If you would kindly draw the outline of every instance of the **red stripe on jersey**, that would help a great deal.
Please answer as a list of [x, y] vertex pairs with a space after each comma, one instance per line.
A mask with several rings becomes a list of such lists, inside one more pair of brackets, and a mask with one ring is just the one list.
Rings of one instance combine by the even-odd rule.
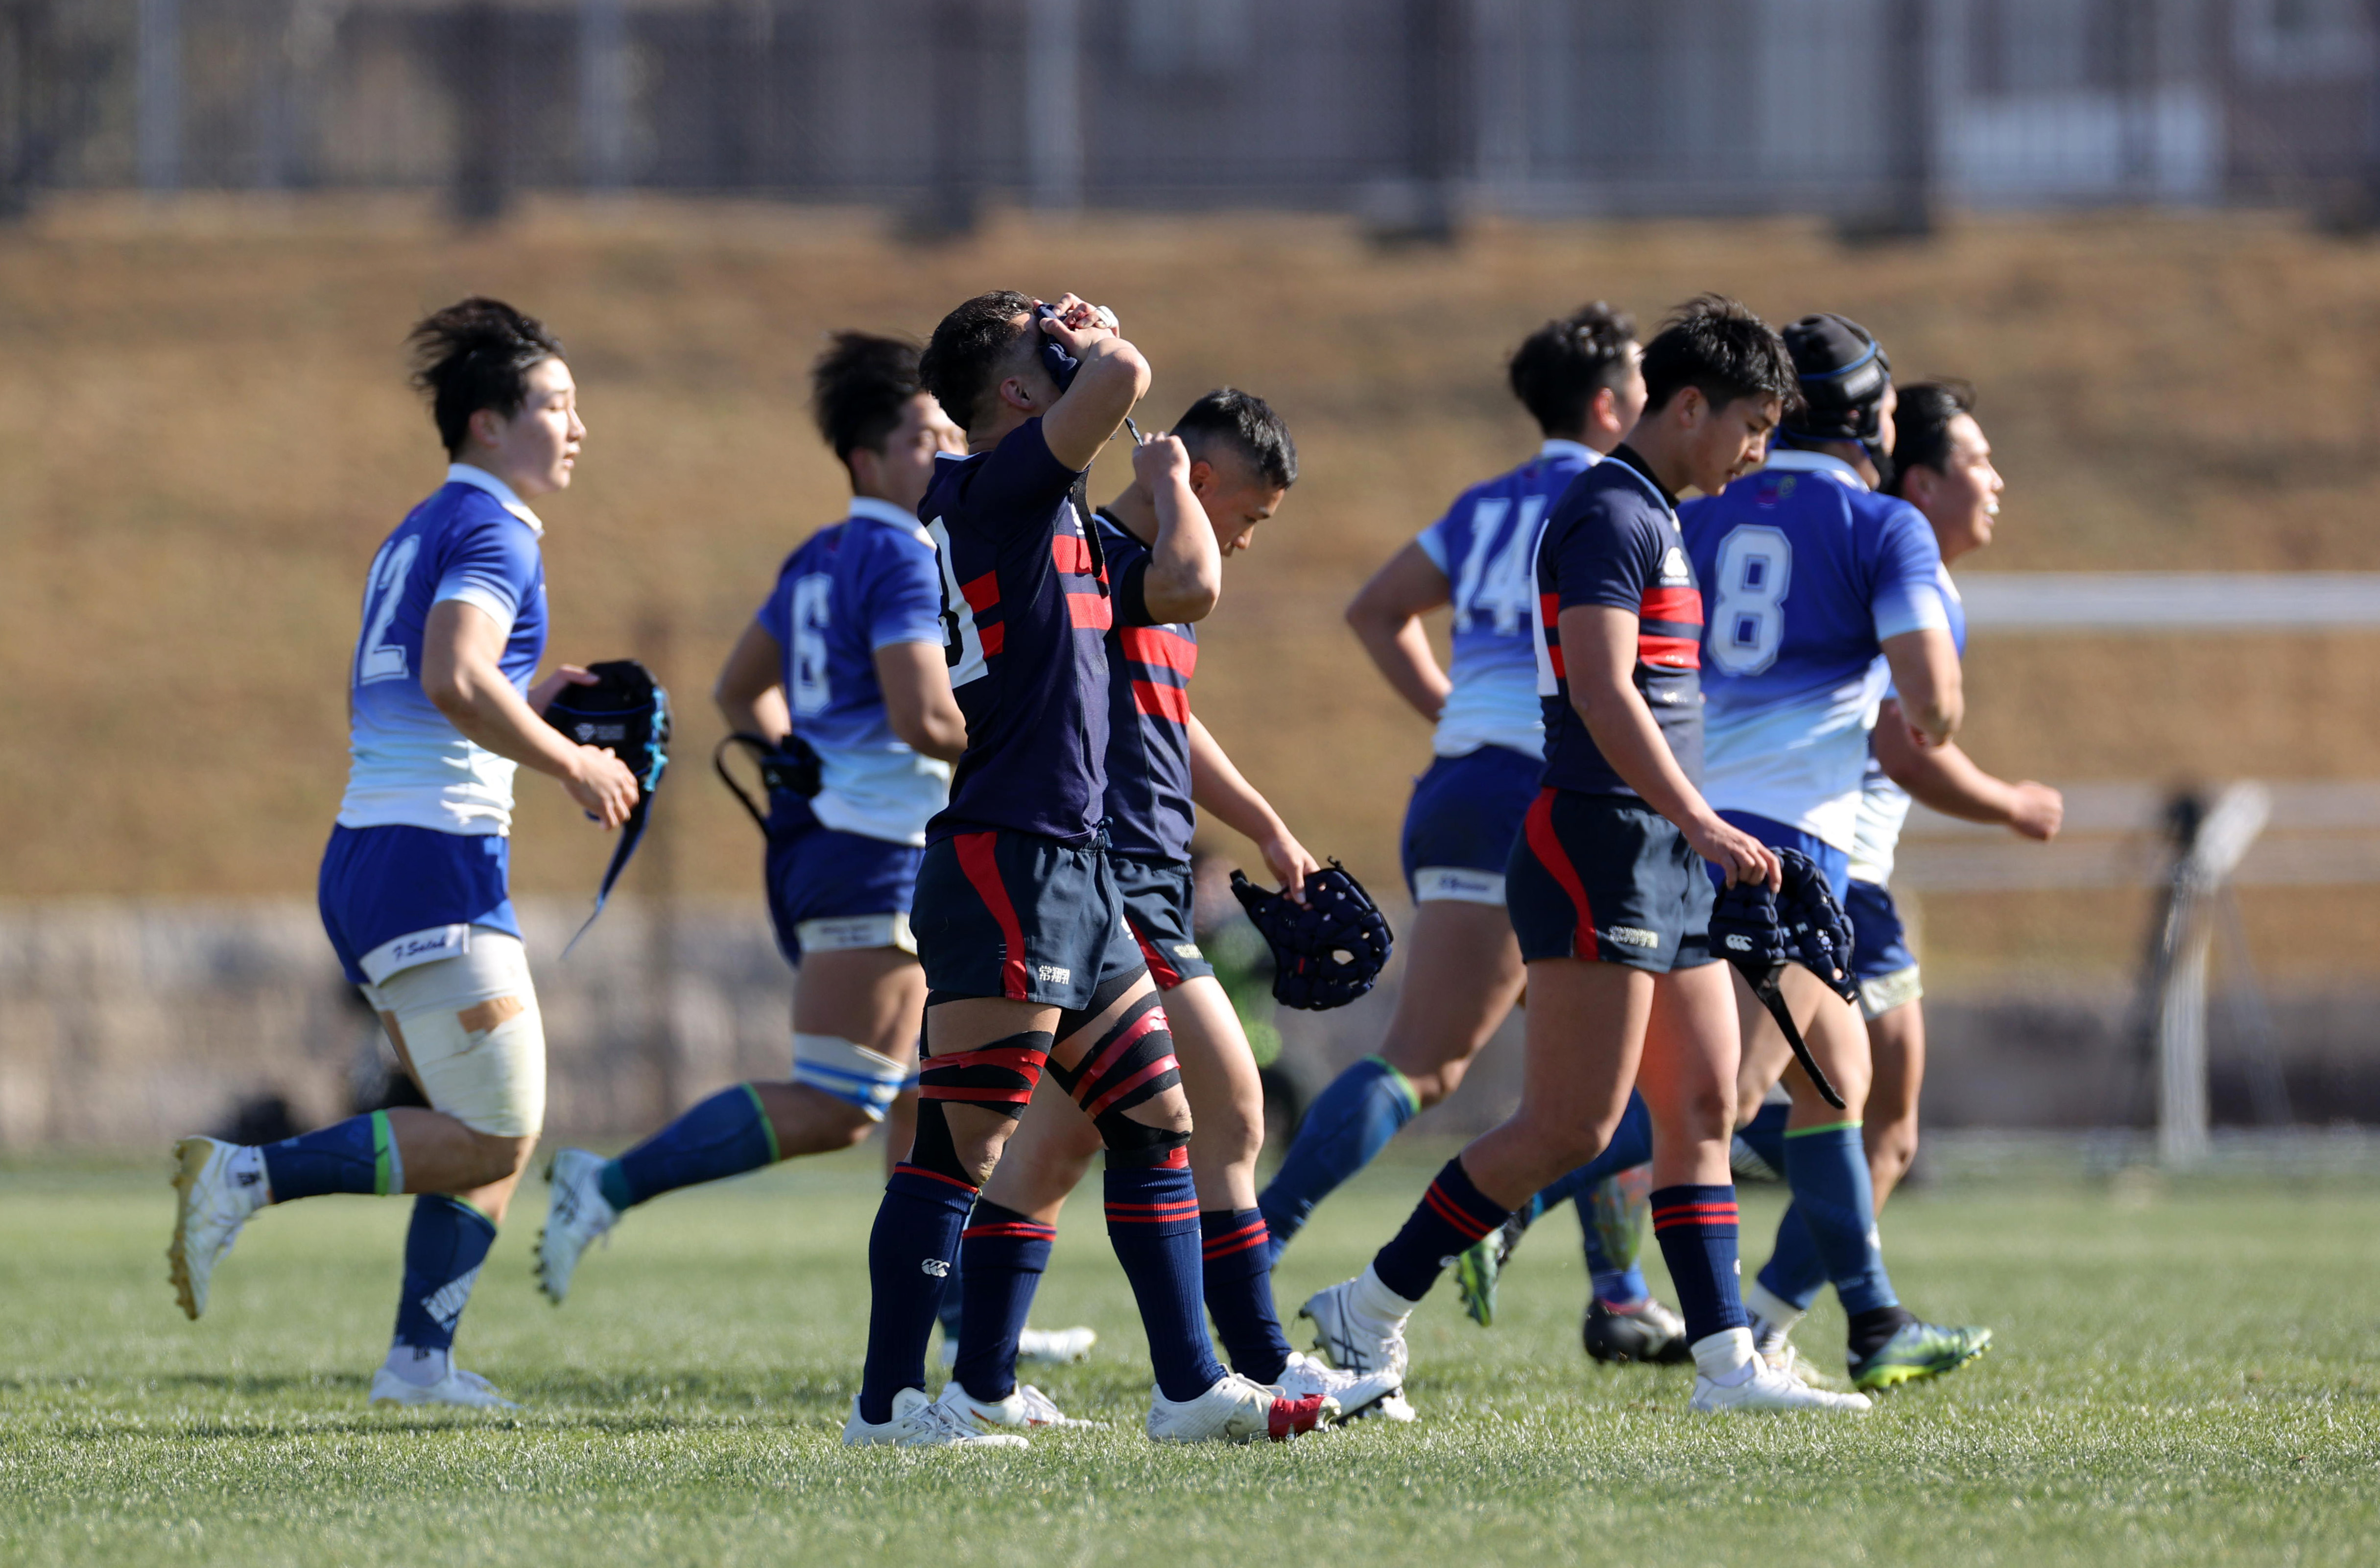
[[1056, 567], [1061, 573], [1087, 574], [1092, 570], [1092, 557], [1087, 541], [1075, 535], [1060, 533], [1052, 535], [1052, 553]]
[[1016, 912], [1004, 886], [994, 857], [995, 833], [984, 832], [955, 834], [953, 840], [964, 874], [999, 925], [1003, 942], [1002, 983], [1004, 995], [1013, 1000], [1026, 1000], [1028, 992], [1025, 942]]
[[996, 606], [1000, 602], [999, 587], [996, 568], [960, 586], [962, 594], [973, 611], [979, 613]]
[[978, 626], [978, 638], [982, 650], [988, 656], [1001, 653], [1004, 647], [1004, 623], [994, 623], [989, 626]]
[[1144, 715], [1160, 717], [1178, 724], [1186, 725], [1191, 713], [1186, 688], [1135, 678], [1132, 683], [1135, 707]]
[[1696, 638], [1640, 635], [1638, 641], [1638, 657], [1642, 662], [1680, 670], [1699, 668], [1699, 641]]
[[1580, 875], [1560, 842], [1550, 820], [1555, 789], [1543, 787], [1524, 816], [1524, 839], [1532, 853], [1568, 896], [1576, 913], [1572, 956], [1593, 961], [1599, 955], [1592, 912]]
[[1542, 593], [1540, 597], [1541, 618], [1544, 626], [1550, 632], [1558, 627], [1560, 609], [1559, 595], [1552, 593]]
[[1557, 680], [1566, 680], [1566, 664], [1562, 649], [1558, 643], [1549, 643], [1548, 649], [1549, 666]]
[[1645, 590], [1640, 602], [1639, 616], [1644, 620], [1670, 622], [1699, 626], [1704, 624], [1702, 599], [1697, 589], [1687, 588], [1655, 588]]
[[1065, 596], [1073, 626], [1077, 629], [1109, 630], [1112, 624], [1112, 608], [1111, 601], [1103, 595], [1096, 592], [1069, 592]]
[[1197, 644], [1191, 639], [1160, 628], [1128, 626], [1119, 630], [1123, 647], [1128, 657], [1147, 664], [1175, 670], [1186, 679], [1194, 675], [1197, 658]]

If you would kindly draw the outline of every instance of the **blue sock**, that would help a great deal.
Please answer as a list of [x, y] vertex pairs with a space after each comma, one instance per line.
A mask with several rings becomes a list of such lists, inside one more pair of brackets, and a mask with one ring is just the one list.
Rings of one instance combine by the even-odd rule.
[[1132, 1286], [1142, 1315], [1159, 1388], [1168, 1399], [1179, 1402], [1201, 1396], [1226, 1374], [1209, 1342], [1203, 1311], [1200, 1228], [1195, 1189], [1188, 1166], [1120, 1168], [1111, 1163], [1104, 1174], [1105, 1205], [1111, 1242]]
[[449, 1351], [469, 1293], [498, 1231], [492, 1221], [459, 1197], [426, 1193], [417, 1197], [406, 1242], [403, 1292], [395, 1325], [394, 1343], [420, 1351]]
[[1789, 1206], [1779, 1222], [1772, 1257], [1758, 1273], [1758, 1282], [1773, 1295], [1803, 1311], [1811, 1306], [1828, 1281], [1826, 1264], [1796, 1203]]
[[1750, 1122], [1738, 1130], [1737, 1135], [1769, 1169], [1783, 1178], [1786, 1160], [1784, 1141], [1791, 1107], [1787, 1102], [1764, 1103]]
[[1623, 1172], [1640, 1167], [1650, 1161], [1652, 1132], [1649, 1112], [1639, 1092], [1633, 1090], [1609, 1142], [1594, 1161], [1563, 1175], [1532, 1197], [1528, 1217], [1531, 1222], [1566, 1201], [1577, 1200], [1583, 1222], [1589, 1221], [1591, 1195], [1604, 1182]]
[[773, 1163], [779, 1158], [774, 1132], [753, 1086], [744, 1083], [722, 1091], [697, 1104], [654, 1135], [611, 1162], [601, 1174], [600, 1185], [605, 1199], [621, 1211], [674, 1189], [735, 1175]]
[[374, 1112], [262, 1148], [261, 1154], [273, 1203], [335, 1193], [385, 1196], [401, 1189], [400, 1167], [386, 1112]]
[[1418, 1112], [1418, 1098], [1400, 1070], [1373, 1055], [1346, 1069], [1314, 1100], [1276, 1174], [1259, 1197], [1258, 1204], [1266, 1221], [1274, 1258], [1297, 1233], [1322, 1199], [1367, 1165]]
[[905, 1388], [925, 1388], [925, 1356], [950, 1269], [959, 1251], [961, 1232], [975, 1203], [977, 1190], [964, 1183], [905, 1164], [895, 1165], [872, 1230], [868, 1250], [871, 1300], [868, 1345], [858, 1407], [863, 1420], [879, 1424], [891, 1420], [892, 1397]]
[[1870, 1175], [1859, 1121], [1791, 1131], [1785, 1136], [1785, 1173], [1793, 1196], [1793, 1207], [1804, 1225], [1848, 1317], [1898, 1305], [1876, 1237]]
[[961, 1236], [962, 1288], [944, 1284], [944, 1301], [964, 1296], [965, 1304], [953, 1375], [971, 1395], [983, 1400], [1002, 1400], [1014, 1390], [1017, 1344], [1052, 1248], [1055, 1229], [989, 1200], [979, 1200]]
[[1678, 1294], [1689, 1346], [1724, 1331], [1748, 1326], [1738, 1286], [1738, 1213], [1733, 1185], [1676, 1185], [1655, 1190], [1650, 1197], [1654, 1228]]
[[965, 1249], [963, 1231], [960, 1256], [953, 1260], [950, 1273], [945, 1280], [941, 1299], [937, 1310], [937, 1319], [947, 1344], [956, 1347], [963, 1337], [965, 1279], [964, 1253]]
[[1637, 1215], [1635, 1194], [1618, 1193], [1621, 1178], [1613, 1177], [1576, 1195], [1576, 1203], [1582, 1225], [1585, 1253], [1595, 1297], [1609, 1308], [1633, 1307], [1645, 1302], [1651, 1294], [1632, 1248], [1622, 1253], [1615, 1250], [1620, 1227], [1625, 1226], [1632, 1242]]
[[1275, 1383], [1286, 1370], [1291, 1347], [1277, 1314], [1270, 1283], [1271, 1249], [1266, 1225], [1260, 1210], [1203, 1210], [1199, 1216], [1205, 1301], [1234, 1371], [1261, 1383]]
[[1478, 1192], [1457, 1158], [1444, 1165], [1399, 1234], [1376, 1255], [1372, 1267], [1381, 1282], [1401, 1297], [1416, 1301], [1427, 1295], [1451, 1259], [1495, 1231], [1511, 1212]]

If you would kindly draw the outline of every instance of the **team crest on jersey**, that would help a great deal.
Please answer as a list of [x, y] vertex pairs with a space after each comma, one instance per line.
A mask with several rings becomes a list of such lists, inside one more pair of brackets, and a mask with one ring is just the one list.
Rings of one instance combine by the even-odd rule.
[[1661, 570], [1662, 582], [1684, 582], [1690, 578], [1690, 566], [1682, 549], [1676, 545], [1670, 545], [1664, 555]]

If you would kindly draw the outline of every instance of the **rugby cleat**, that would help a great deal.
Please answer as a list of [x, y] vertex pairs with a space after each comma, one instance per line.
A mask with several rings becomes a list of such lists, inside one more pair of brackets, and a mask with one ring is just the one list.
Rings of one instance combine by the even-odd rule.
[[[1098, 1341], [1098, 1332], [1089, 1327], [1078, 1326], [1055, 1331], [1026, 1328], [1020, 1331], [1015, 1358], [1017, 1364], [1059, 1367], [1077, 1364], [1086, 1359]], [[959, 1349], [956, 1340], [944, 1336], [938, 1354], [946, 1371], [954, 1367]]]
[[536, 1268], [539, 1288], [557, 1307], [565, 1300], [584, 1251], [597, 1239], [606, 1235], [621, 1217], [601, 1192], [600, 1179], [608, 1161], [585, 1149], [566, 1148], [558, 1151], [548, 1163], [549, 1211], [538, 1241]]
[[1591, 1299], [1581, 1329], [1584, 1350], [1596, 1361], [1609, 1364], [1677, 1365], [1693, 1360], [1682, 1317], [1650, 1296], [1632, 1308], [1614, 1309], [1598, 1299]]
[[1186, 1402], [1172, 1402], [1155, 1389], [1146, 1431], [1154, 1441], [1184, 1443], [1215, 1441], [1243, 1443], [1262, 1440], [1283, 1441], [1338, 1419], [1340, 1408], [1334, 1397], [1320, 1393], [1291, 1398], [1237, 1374], [1228, 1374], [1203, 1393]]
[[955, 1379], [946, 1384], [937, 1403], [979, 1433], [1016, 1430], [1099, 1428], [1104, 1423], [1066, 1416], [1048, 1395], [1031, 1385], [1018, 1384], [1004, 1400], [982, 1401], [969, 1394]]
[[1873, 1406], [1864, 1394], [1838, 1392], [1811, 1386], [1755, 1357], [1750, 1364], [1749, 1375], [1733, 1383], [1720, 1383], [1698, 1373], [1690, 1403], [1690, 1410], [1702, 1414], [1809, 1411], [1843, 1414], [1866, 1414]]
[[406, 1406], [444, 1405], [470, 1408], [515, 1410], [521, 1406], [503, 1397], [485, 1377], [453, 1366], [450, 1360], [435, 1381], [427, 1384], [409, 1381], [385, 1364], [376, 1371], [371, 1383], [367, 1404], [389, 1403]]
[[1852, 1358], [1849, 1367], [1854, 1389], [1866, 1392], [1950, 1373], [1985, 1353], [1993, 1336], [1988, 1329], [1967, 1327], [1950, 1328], [1914, 1320], [1904, 1325], [1870, 1356]]
[[1502, 1269], [1527, 1226], [1518, 1210], [1489, 1234], [1457, 1257], [1453, 1271], [1465, 1314], [1480, 1327], [1491, 1327], [1494, 1322], [1497, 1285]]
[[1377, 1416], [1394, 1421], [1410, 1421], [1415, 1417], [1411, 1405], [1401, 1398], [1402, 1376], [1391, 1373], [1357, 1374], [1338, 1369], [1315, 1357], [1293, 1351], [1281, 1376], [1269, 1387], [1289, 1400], [1326, 1395], [1338, 1405], [1334, 1424], [1344, 1424], [1365, 1416]]
[[1799, 1348], [1789, 1340], [1780, 1341], [1774, 1348], [1760, 1348], [1756, 1353], [1767, 1365], [1774, 1370], [1814, 1388], [1840, 1388], [1842, 1380], [1823, 1371], [1801, 1355]]
[[177, 1193], [177, 1213], [168, 1250], [170, 1275], [181, 1308], [191, 1320], [199, 1319], [207, 1307], [212, 1272], [233, 1246], [247, 1219], [270, 1199], [261, 1158], [238, 1159], [250, 1151], [238, 1145], [201, 1136], [181, 1139], [174, 1146], [176, 1167], [171, 1184]]
[[1364, 1375], [1391, 1373], [1402, 1382], [1409, 1360], [1403, 1331], [1405, 1317], [1383, 1318], [1364, 1310], [1356, 1296], [1366, 1280], [1359, 1278], [1325, 1288], [1308, 1299], [1298, 1315], [1315, 1324], [1314, 1349], [1339, 1370]]
[[856, 1395], [841, 1438], [844, 1446], [891, 1446], [912, 1447], [965, 1446], [990, 1449], [1009, 1449], [1028, 1447], [1026, 1438], [1014, 1433], [978, 1430], [951, 1406], [931, 1402], [921, 1389], [904, 1389], [893, 1395], [892, 1419], [880, 1424], [864, 1421]]

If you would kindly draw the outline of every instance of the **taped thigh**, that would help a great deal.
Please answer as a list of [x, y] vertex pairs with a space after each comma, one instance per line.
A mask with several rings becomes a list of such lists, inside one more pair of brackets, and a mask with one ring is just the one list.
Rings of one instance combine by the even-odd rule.
[[483, 1135], [535, 1138], [541, 1131], [545, 1102], [545, 1055], [541, 1018], [523, 948], [517, 938], [475, 930], [467, 954], [397, 972], [372, 989], [372, 1000], [395, 1019], [405, 1056], [431, 1106]]
[[794, 1036], [792, 1080], [856, 1108], [873, 1121], [881, 1122], [890, 1107], [910, 1079], [909, 1071], [903, 1064], [868, 1048], [841, 1037], [796, 1032]]
[[1050, 1070], [1098, 1128], [1113, 1161], [1131, 1165], [1167, 1166], [1184, 1163], [1189, 1131], [1157, 1127], [1134, 1120], [1127, 1112], [1180, 1085], [1179, 1068], [1160, 996], [1153, 990], [1126, 1007], [1121, 1016], [1070, 1071], [1052, 1061]]
[[919, 1097], [912, 1149], [906, 1163], [972, 1188], [978, 1185], [978, 1174], [958, 1157], [945, 1110], [952, 1103], [970, 1105], [1013, 1120], [1020, 1117], [1046, 1065], [1052, 1037], [1047, 1031], [1025, 1031], [972, 1050], [926, 1057], [920, 1064], [917, 1092]]

